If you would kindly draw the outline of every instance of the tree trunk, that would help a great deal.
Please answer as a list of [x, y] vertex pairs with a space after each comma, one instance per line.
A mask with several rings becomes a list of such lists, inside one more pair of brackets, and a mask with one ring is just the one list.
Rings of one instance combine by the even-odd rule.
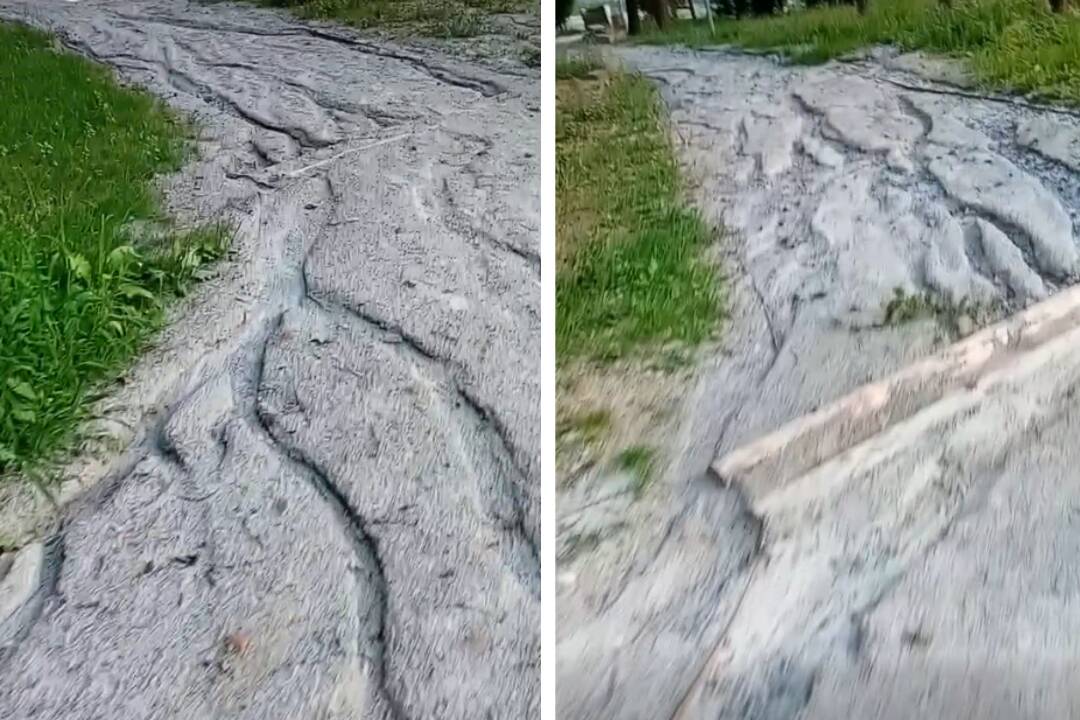
[[1050, 4], [1051, 10], [1055, 13], [1059, 13], [1063, 12], [1067, 4], [1067, 0], [1050, 0]]
[[644, 0], [645, 11], [653, 17], [659, 29], [666, 27], [668, 18], [668, 8], [666, 0]]
[[556, 17], [557, 23], [560, 27], [564, 26], [567, 19], [573, 12], [574, 8], [574, 0], [557, 0], [555, 4], [556, 10]]
[[640, 23], [640, 19], [638, 7], [638, 0], [625, 0], [627, 16], [627, 31], [630, 36], [639, 35], [641, 30]]

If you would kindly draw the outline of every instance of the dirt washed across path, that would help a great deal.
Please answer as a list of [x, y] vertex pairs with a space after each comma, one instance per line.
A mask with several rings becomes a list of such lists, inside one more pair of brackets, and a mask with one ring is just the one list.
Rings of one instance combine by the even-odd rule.
[[[114, 67], [121, 78], [150, 90], [199, 122], [200, 156], [165, 186], [170, 205], [183, 221], [229, 218], [239, 227], [232, 255], [181, 309], [159, 342], [100, 408], [99, 430], [122, 454], [83, 453], [63, 491], [73, 499], [57, 520], [17, 490], [6, 489], [6, 529], [24, 548], [6, 563], [0, 601], [0, 714], [13, 718], [537, 718], [539, 705], [539, 73], [508, 55], [486, 63], [459, 61], [430, 46], [400, 46], [248, 6], [175, 0], [0, 1], [0, 17], [55, 32], [66, 47]], [[536, 18], [506, 18], [498, 26], [535, 31]]]
[[[676, 141], [698, 208], [733, 232], [719, 242], [732, 293], [720, 349], [704, 363], [667, 450], [673, 466], [665, 480], [636, 501], [613, 478], [580, 477], [559, 504], [559, 704], [562, 718], [628, 718], [1043, 717], [1077, 714], [1080, 700], [1064, 678], [1076, 670], [1077, 574], [1071, 570], [1078, 542], [1075, 432], [1080, 292], [1071, 288], [1080, 273], [1080, 121], [1072, 111], [1039, 108], [1018, 99], [986, 97], [943, 79], [957, 74], [927, 59], [881, 51], [858, 61], [804, 69], [741, 53], [641, 47], [617, 54], [657, 83], [669, 107]], [[937, 311], [902, 322], [886, 322], [886, 307], [897, 298], [929, 297]]]

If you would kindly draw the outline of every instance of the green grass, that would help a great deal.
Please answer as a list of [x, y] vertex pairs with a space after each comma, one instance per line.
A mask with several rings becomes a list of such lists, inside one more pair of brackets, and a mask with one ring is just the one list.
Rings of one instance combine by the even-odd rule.
[[647, 446], [640, 445], [626, 448], [615, 457], [615, 464], [618, 469], [631, 474], [634, 478], [634, 491], [636, 496], [640, 497], [647, 488], [652, 479], [656, 463], [655, 451]]
[[952, 9], [943, 7], [938, 0], [870, 0], [870, 11], [862, 17], [850, 6], [828, 7], [766, 18], [718, 21], [714, 35], [704, 23], [678, 22], [663, 32], [653, 31], [641, 39], [648, 43], [677, 43], [697, 46], [732, 43], [750, 49], [780, 51], [796, 62], [811, 63], [835, 58], [873, 44], [891, 44], [907, 50], [922, 50], [965, 57], [976, 79], [986, 86], [1036, 94], [1051, 99], [1080, 102], [1080, 17], [1072, 13], [1052, 14], [1040, 0], [954, 0]]
[[523, 64], [532, 68], [540, 68], [542, 56], [541, 51], [538, 47], [529, 46], [520, 51], [520, 58]]
[[[25, 28], [0, 24], [0, 475], [32, 474], [71, 442], [75, 430], [101, 386], [122, 371], [161, 323], [165, 301], [185, 289], [206, 261], [223, 253], [228, 235], [224, 228], [214, 227], [183, 233], [170, 232], [150, 180], [158, 173], [179, 168], [189, 146], [188, 130], [148, 96], [119, 88], [105, 70], [79, 58], [53, 51], [49, 37]], [[166, 227], [166, 236], [151, 247], [133, 241], [125, 230], [135, 220]]]
[[578, 415], [568, 416], [560, 416], [557, 420], [556, 434], [559, 439], [571, 434], [577, 435], [581, 442], [588, 446], [599, 443], [610, 430], [612, 422], [611, 412], [605, 410], [592, 410]]
[[896, 287], [892, 297], [885, 303], [883, 326], [898, 326], [925, 318], [931, 318], [954, 339], [966, 334], [963, 327], [982, 327], [1004, 315], [1004, 307], [998, 303], [973, 302], [966, 298], [957, 303], [928, 293], [909, 295], [902, 288]]
[[715, 234], [698, 213], [688, 207], [681, 196], [681, 183], [661, 101], [652, 85], [637, 75], [615, 74], [593, 81], [560, 83], [556, 111], [556, 229], [557, 237], [556, 326], [557, 357], [560, 364], [575, 358], [605, 361], [653, 350], [666, 345], [694, 346], [713, 334], [721, 315], [719, 282], [714, 269], [701, 256]]
[[602, 68], [602, 63], [594, 58], [586, 57], [574, 57], [570, 58], [561, 58], [556, 61], [556, 80], [564, 80], [574, 78], [586, 78]]
[[420, 33], [425, 35], [447, 37], [469, 37], [484, 33], [487, 27], [486, 16], [497, 13], [522, 13], [538, 7], [534, 0], [255, 0], [262, 5], [293, 8], [304, 17], [339, 20], [360, 28], [380, 28]]

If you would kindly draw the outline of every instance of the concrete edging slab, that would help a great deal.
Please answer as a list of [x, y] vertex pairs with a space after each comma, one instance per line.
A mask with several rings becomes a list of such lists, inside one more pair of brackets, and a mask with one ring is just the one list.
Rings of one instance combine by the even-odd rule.
[[812, 413], [797, 418], [764, 436], [716, 458], [711, 467], [722, 483], [739, 485], [752, 505], [797, 477], [938, 401], [952, 391], [976, 384], [980, 378], [1017, 355], [1030, 352], [1064, 333], [1080, 326], [1080, 287], [1072, 287], [1031, 306], [881, 380], [867, 384]]

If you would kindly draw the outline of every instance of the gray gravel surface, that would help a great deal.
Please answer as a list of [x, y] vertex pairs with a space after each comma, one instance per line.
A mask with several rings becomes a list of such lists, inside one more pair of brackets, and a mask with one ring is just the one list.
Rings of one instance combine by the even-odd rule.
[[[803, 69], [736, 52], [637, 47], [616, 54], [658, 84], [670, 111], [675, 141], [697, 207], [728, 231], [718, 252], [728, 280], [730, 311], [718, 351], [703, 362], [684, 403], [679, 430], [664, 443], [671, 470], [644, 497], [634, 500], [621, 479], [593, 469], [559, 494], [558, 646], [560, 718], [852, 718], [927, 717], [1064, 717], [1076, 713], [1075, 698], [1060, 679], [1080, 654], [1071, 637], [1073, 610], [1066, 579], [1071, 541], [1068, 433], [1075, 370], [1063, 351], [995, 396], [937, 408], [936, 422], [881, 439], [884, 449], [862, 464], [821, 467], [796, 484], [803, 489], [751, 508], [737, 487], [722, 487], [707, 469], [713, 459], [944, 346], [956, 336], [1055, 293], [1078, 279], [1080, 122], [1074, 114], [931, 82], [909, 68], [936, 66], [881, 50], [856, 61]], [[950, 312], [894, 326], [884, 323], [886, 305], [899, 289], [907, 296], [926, 295]], [[1037, 482], [1040, 500], [1023, 498], [1025, 482]]]
[[[539, 74], [509, 54], [483, 62], [458, 60], [433, 45], [401, 45], [243, 5], [158, 0], [0, 1], [0, 16], [55, 32], [67, 47], [113, 67], [123, 80], [148, 89], [199, 123], [199, 158], [163, 187], [172, 210], [185, 222], [227, 218], [239, 229], [230, 259], [182, 307], [158, 343], [99, 409], [99, 423], [124, 450], [79, 464], [76, 497], [54, 523], [9, 489], [7, 517], [35, 520], [19, 531], [32, 540], [6, 571], [0, 600], [0, 716], [7, 718], [525, 718], [539, 713]], [[535, 34], [535, 17], [500, 24]]]

